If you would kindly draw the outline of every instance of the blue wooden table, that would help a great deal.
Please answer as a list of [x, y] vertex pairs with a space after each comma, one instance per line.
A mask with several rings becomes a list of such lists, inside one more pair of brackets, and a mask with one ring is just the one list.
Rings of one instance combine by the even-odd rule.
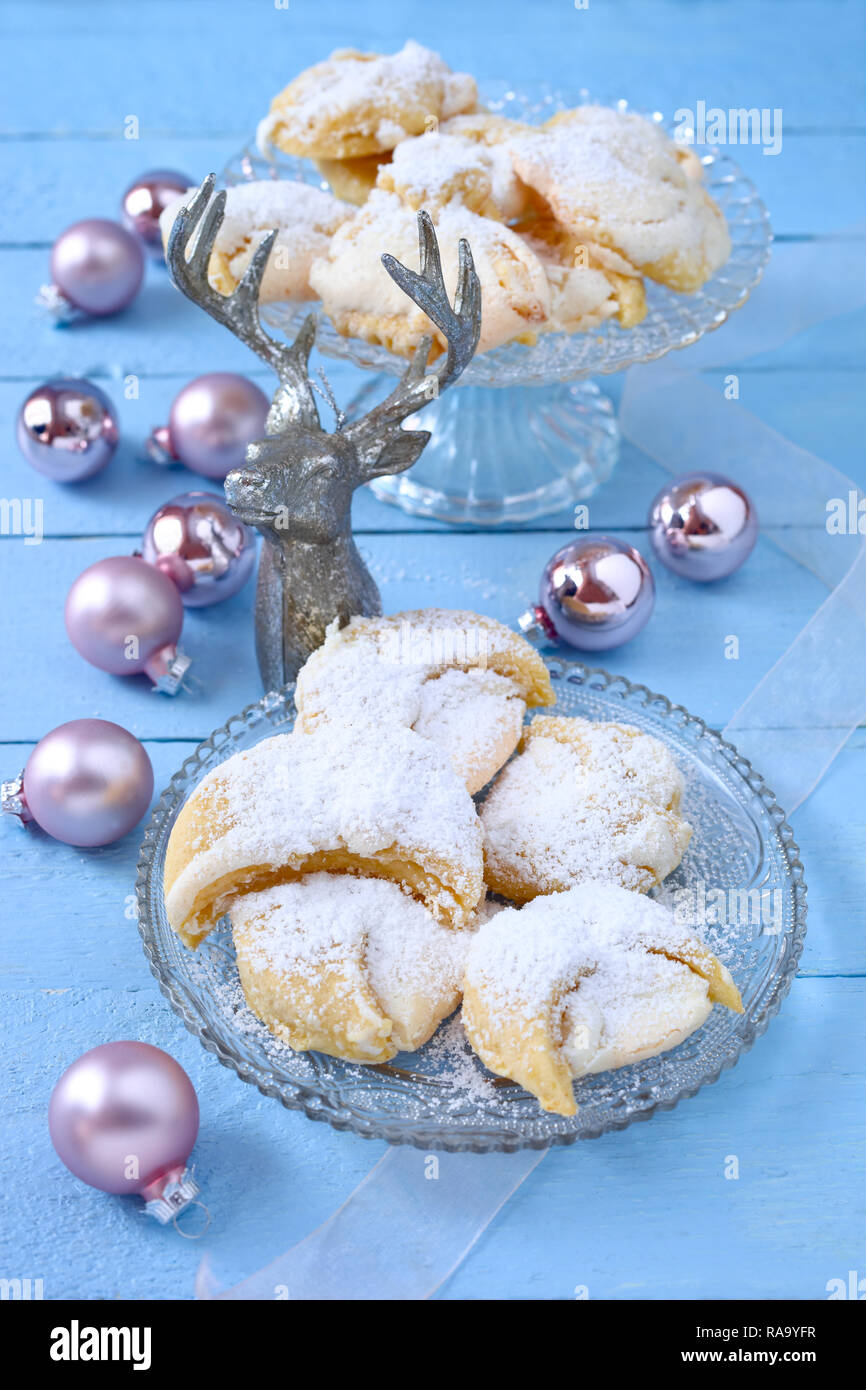
[[[45, 539], [40, 546], [2, 537], [0, 736], [4, 769], [17, 771], [36, 739], [63, 720], [90, 715], [116, 719], [146, 741], [160, 788], [199, 739], [258, 694], [250, 625], [251, 589], [220, 608], [190, 613], [184, 638], [204, 688], [171, 702], [88, 667], [67, 644], [61, 615], [68, 584], [93, 559], [131, 551], [152, 509], [199, 481], [181, 469], [169, 476], [139, 461], [140, 443], [186, 379], [210, 369], [252, 370], [250, 354], [174, 292], [159, 266], [127, 313], [64, 333], [42, 323], [32, 303], [57, 232], [82, 215], [114, 215], [123, 186], [146, 167], [176, 166], [198, 177], [222, 164], [248, 137], [271, 95], [297, 71], [340, 45], [392, 51], [411, 35], [483, 77], [546, 78], [667, 111], [696, 104], [783, 109], [784, 149], [773, 158], [750, 146], [732, 151], [759, 185], [773, 216], [778, 255], [814, 240], [828, 256], [864, 222], [863, 5], [842, 0], [594, 0], [583, 10], [566, 0], [316, 2], [252, 0], [74, 4], [5, 0], [0, 110], [1, 397], [3, 495], [45, 498]], [[866, 731], [858, 731], [794, 821], [810, 888], [810, 930], [800, 975], [771, 1030], [717, 1085], [648, 1124], [546, 1157], [439, 1294], [446, 1298], [570, 1298], [581, 1284], [592, 1298], [825, 1298], [828, 1280], [866, 1274], [863, 1197], [866, 1010], [866, 859], [863, 848]], [[46, 1297], [188, 1299], [203, 1250], [146, 1220], [136, 1202], [106, 1197], [78, 1184], [53, 1156], [45, 1112], [56, 1077], [79, 1052], [113, 1038], [136, 1037], [166, 1048], [186, 1067], [200, 1095], [202, 1123], [195, 1156], [214, 1222], [203, 1244], [221, 1283], [236, 1283], [324, 1220], [370, 1168], [383, 1147], [308, 1121], [243, 1085], [200, 1048], [160, 996], [143, 957], [130, 906], [139, 833], [97, 853], [70, 848], [3, 824], [3, 1234], [0, 1276], [42, 1278]], [[727, 583], [698, 592], [656, 568], [658, 608], [651, 626], [615, 658], [617, 670], [669, 695], [720, 728], [822, 600], [818, 583], [763, 541], [747, 567]], [[510, 623], [532, 597], [542, 563], [569, 533], [567, 516], [507, 534], [474, 534], [415, 522], [363, 495], [355, 523], [389, 609], [428, 604], [474, 606]], [[750, 411], [863, 484], [863, 313], [817, 325], [766, 356], [731, 365]], [[92, 376], [119, 403], [124, 441], [106, 475], [69, 490], [38, 479], [19, 458], [10, 433], [16, 407], [31, 387], [52, 374]], [[617, 473], [592, 502], [592, 525], [634, 536], [662, 474], [658, 466], [626, 446]], [[349, 367], [328, 368], [343, 400], [358, 382]], [[722, 635], [740, 635], [740, 661], [720, 660]], [[123, 378], [139, 377], [138, 399], [124, 400]], [[138, 116], [139, 140], [123, 138], [127, 116]], [[725, 1179], [727, 1156], [739, 1157], [739, 1180]]]

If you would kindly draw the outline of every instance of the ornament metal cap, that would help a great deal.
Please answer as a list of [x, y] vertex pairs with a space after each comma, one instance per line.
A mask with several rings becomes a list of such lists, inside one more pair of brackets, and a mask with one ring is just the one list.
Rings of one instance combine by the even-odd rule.
[[28, 808], [25, 800], [23, 786], [23, 770], [12, 779], [0, 782], [0, 811], [5, 814], [16, 817], [21, 825], [25, 826], [33, 821], [33, 817]]
[[192, 659], [174, 645], [169, 645], [156, 652], [144, 665], [144, 671], [154, 683], [156, 692], [172, 696], [176, 695], [183, 686], [184, 678], [192, 663]]
[[179, 459], [172, 447], [169, 426], [165, 425], [153, 428], [145, 443], [145, 451], [148, 459], [152, 462], [163, 467], [178, 463]]
[[517, 620], [517, 624], [523, 636], [529, 641], [535, 644], [540, 644], [557, 641], [556, 631], [544, 609], [539, 605], [535, 605], [519, 616]]
[[50, 321], [58, 326], [68, 325], [87, 316], [70, 301], [58, 286], [52, 283], [41, 286], [34, 301], [37, 306]]
[[[210, 1215], [205, 1207], [196, 1200], [202, 1191], [194, 1176], [194, 1169], [177, 1167], [157, 1179], [140, 1193], [145, 1201], [145, 1211], [162, 1225], [173, 1223], [181, 1235], [196, 1239], [203, 1234], [210, 1222]], [[177, 1227], [177, 1219], [190, 1205], [197, 1205], [207, 1213], [207, 1222], [204, 1228], [193, 1236]]]

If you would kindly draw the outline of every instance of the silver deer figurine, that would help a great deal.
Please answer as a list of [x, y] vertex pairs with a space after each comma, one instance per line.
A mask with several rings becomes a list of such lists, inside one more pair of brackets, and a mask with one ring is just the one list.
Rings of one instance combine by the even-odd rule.
[[306, 659], [323, 641], [326, 627], [337, 617], [342, 625], [355, 615], [373, 616], [382, 612], [379, 592], [352, 539], [351, 506], [354, 490], [374, 477], [402, 472], [416, 461], [431, 436], [427, 431], [403, 430], [400, 423], [456, 381], [474, 355], [482, 321], [480, 287], [468, 242], [460, 240], [458, 285], [453, 309], [444, 286], [438, 244], [429, 214], [419, 212], [420, 274], [412, 271], [385, 253], [381, 259], [390, 276], [444, 334], [448, 351], [428, 375], [426, 371], [433, 336], [423, 338], [392, 394], [364, 417], [347, 424], [339, 413], [333, 434], [322, 429], [307, 363], [315, 338], [315, 319], [309, 315], [292, 344], [277, 343], [260, 324], [258, 298], [262, 278], [277, 232], [271, 231], [261, 240], [233, 294], [224, 297], [209, 285], [207, 271], [212, 248], [224, 216], [225, 192], [215, 193], [211, 174], [175, 221], [167, 247], [167, 263], [175, 285], [239, 338], [276, 372], [279, 382], [266, 422], [267, 437], [248, 446], [245, 466], [230, 473], [225, 481], [226, 498], [237, 517], [261, 531], [265, 541], [259, 568], [255, 618], [257, 659], [265, 689], [274, 689], [293, 679]]

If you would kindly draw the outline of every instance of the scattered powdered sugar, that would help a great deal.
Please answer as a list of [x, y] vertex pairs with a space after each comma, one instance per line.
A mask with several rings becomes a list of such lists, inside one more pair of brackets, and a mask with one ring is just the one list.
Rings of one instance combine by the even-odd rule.
[[577, 719], [560, 720], [541, 716], [529, 727], [527, 748], [504, 769], [482, 807], [488, 883], [514, 897], [520, 884], [535, 892], [557, 891], [588, 879], [613, 882], [630, 889], [646, 889], [675, 868], [688, 842], [690, 830], [677, 813], [683, 779], [664, 743], [629, 727]]

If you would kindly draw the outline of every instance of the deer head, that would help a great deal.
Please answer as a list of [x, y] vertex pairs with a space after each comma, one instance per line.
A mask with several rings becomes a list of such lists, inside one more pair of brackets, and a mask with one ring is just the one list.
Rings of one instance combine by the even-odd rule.
[[[278, 636], [282, 647], [282, 680], [291, 679], [334, 616], [346, 621], [354, 613], [380, 612], [378, 593], [351, 540], [351, 501], [355, 489], [378, 475], [403, 472], [417, 460], [430, 437], [427, 431], [403, 430], [402, 422], [457, 380], [477, 348], [481, 318], [480, 287], [468, 242], [460, 240], [458, 285], [453, 308], [445, 289], [436, 235], [428, 213], [419, 212], [420, 272], [413, 272], [386, 253], [381, 258], [388, 273], [446, 337], [447, 353], [427, 372], [432, 336], [423, 339], [391, 394], [364, 417], [347, 423], [335, 404], [336, 430], [323, 430], [309, 373], [309, 357], [315, 338], [315, 319], [308, 316], [292, 344], [279, 343], [263, 330], [259, 316], [258, 291], [277, 231], [268, 232], [256, 249], [238, 286], [229, 297], [219, 294], [207, 281], [208, 262], [224, 215], [226, 192], [215, 193], [212, 174], [175, 219], [166, 251], [171, 276], [181, 291], [237, 336], [277, 373], [279, 382], [266, 423], [267, 437], [248, 446], [245, 465], [229, 474], [225, 482], [226, 498], [238, 517], [261, 531], [273, 552], [260, 569], [256, 624], [274, 626], [280, 613], [280, 634], [257, 632], [260, 665], [268, 666], [267, 685], [281, 664], [272, 657]], [[277, 604], [273, 586], [282, 586], [282, 604]], [[330, 574], [330, 593], [322, 590], [323, 576]]]

